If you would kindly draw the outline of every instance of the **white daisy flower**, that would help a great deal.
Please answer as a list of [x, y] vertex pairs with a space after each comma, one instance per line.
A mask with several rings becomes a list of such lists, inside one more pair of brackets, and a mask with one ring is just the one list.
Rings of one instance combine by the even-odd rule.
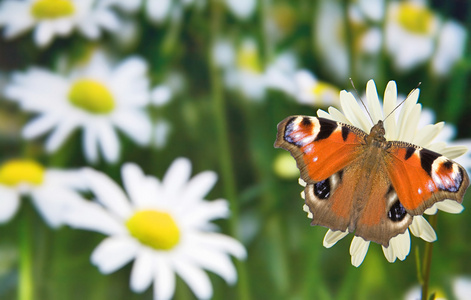
[[253, 15], [254, 12], [256, 8], [257, 2], [256, 0], [225, 0], [226, 4], [231, 12], [237, 17], [240, 19], [246, 19]]
[[98, 148], [100, 148], [107, 162], [115, 162], [119, 159], [120, 145], [115, 126], [140, 145], [145, 145], [150, 141], [151, 129], [151, 123], [148, 116], [144, 110], [149, 101], [149, 84], [146, 75], [147, 65], [145, 61], [137, 57], [128, 58], [116, 65], [109, 63], [103, 53], [98, 52], [91, 59], [87, 65], [76, 69], [66, 76], [56, 74], [44, 69], [32, 68], [23, 73], [14, 73], [12, 81], [5, 91], [6, 96], [18, 102], [24, 110], [37, 113], [37, 117], [28, 123], [23, 129], [23, 136], [27, 139], [31, 139], [52, 131], [46, 142], [45, 148], [49, 152], [56, 152], [71, 133], [78, 128], [83, 128], [83, 148], [86, 158], [91, 162], [96, 162], [98, 158]]
[[0, 223], [4, 223], [8, 222], [12, 219], [19, 209], [22, 196], [30, 196], [33, 204], [48, 225], [55, 228], [63, 224], [65, 211], [70, 208], [79, 201], [80, 197], [75, 190], [84, 188], [84, 184], [80, 177], [78, 171], [67, 171], [63, 170], [47, 169], [35, 161], [15, 159], [7, 161], [0, 165]]
[[431, 67], [434, 72], [439, 75], [446, 75], [457, 60], [463, 56], [466, 42], [466, 31], [464, 27], [453, 21], [444, 21], [428, 7], [424, 1], [415, 0], [417, 1], [391, 2], [388, 6], [385, 30], [386, 38], [385, 42], [387, 50], [391, 56], [395, 65], [399, 70], [406, 71], [431, 59]]
[[65, 36], [70, 35], [73, 30], [77, 29], [86, 37], [90, 39], [96, 39], [100, 37], [102, 28], [112, 31], [116, 31], [119, 27], [120, 20], [114, 12], [108, 6], [102, 5], [95, 5], [95, 0], [26, 0], [22, 1], [10, 0], [5, 0], [0, 7], [0, 26], [5, 28], [4, 33], [5, 37], [10, 38], [18, 36], [34, 27], [34, 40], [36, 44], [42, 47], [46, 46], [53, 40], [54, 36]]
[[306, 70], [301, 70], [295, 73], [296, 94], [295, 96], [299, 103], [317, 106], [324, 106], [331, 105], [338, 106], [340, 103], [339, 97], [340, 89], [331, 84], [330, 83], [318, 80], [312, 73]]
[[215, 219], [227, 218], [229, 214], [228, 202], [222, 199], [211, 201], [203, 200], [216, 181], [216, 173], [209, 171], [203, 172], [190, 179], [191, 165], [189, 160], [181, 158], [174, 161], [161, 182], [153, 176], [146, 176], [137, 165], [128, 163], [122, 166], [122, 179], [126, 192], [108, 177], [102, 173], [89, 169], [83, 170], [83, 175], [96, 198], [96, 203], [84, 200], [81, 206], [67, 214], [67, 223], [73, 227], [103, 233], [107, 236], [92, 253], [91, 260], [101, 272], [106, 274], [116, 271], [134, 259], [130, 281], [131, 289], [135, 292], [142, 292], [154, 283], [154, 299], [171, 299], [174, 293], [176, 282], [175, 273], [183, 279], [198, 298], [207, 299], [212, 296], [212, 287], [208, 276], [202, 269], [206, 269], [219, 275], [229, 284], [235, 283], [237, 278], [236, 270], [230, 259], [230, 254], [242, 260], [246, 255], [246, 250], [237, 240], [214, 231], [217, 227], [211, 221]]
[[[396, 117], [396, 110], [389, 118], [384, 118], [397, 106], [397, 90], [395, 81], [389, 81], [385, 91], [383, 109], [381, 106], [374, 81], [370, 80], [367, 85], [366, 94], [366, 105], [375, 125], [379, 120], [384, 120], [385, 136], [387, 140], [396, 140], [409, 142], [442, 154], [452, 159], [462, 155], [467, 151], [467, 147], [459, 146], [447, 147], [445, 143], [441, 142], [434, 143], [434, 139], [440, 132], [444, 126], [443, 122], [418, 128], [421, 111], [421, 105], [417, 104], [419, 89], [414, 90], [405, 101]], [[414, 216], [413, 221], [408, 230], [390, 240], [389, 248], [382, 246], [385, 257], [390, 262], [394, 262], [398, 258], [403, 261], [410, 252], [410, 237], [409, 232], [429, 242], [436, 241], [436, 235], [433, 229], [423, 216]], [[340, 94], [340, 101], [343, 113], [330, 106], [327, 112], [318, 109], [318, 116], [338, 121], [355, 126], [368, 133], [373, 125], [358, 103], [354, 96], [349, 92], [343, 90]], [[364, 240], [360, 237], [355, 236], [350, 247], [350, 253], [352, 257], [352, 264], [357, 267], [362, 263], [367, 252], [370, 242]], [[458, 213], [463, 210], [463, 206], [455, 201], [445, 200], [437, 203], [424, 213], [433, 215], [438, 209], [452, 213]], [[329, 229], [324, 238], [324, 246], [328, 248], [333, 246], [336, 242], [346, 236], [348, 232], [333, 231]]]

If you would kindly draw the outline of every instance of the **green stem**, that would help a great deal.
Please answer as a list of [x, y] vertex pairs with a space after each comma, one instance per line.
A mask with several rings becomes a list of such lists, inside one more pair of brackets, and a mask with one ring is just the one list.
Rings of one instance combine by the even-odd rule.
[[[220, 171], [222, 175], [223, 184], [225, 195], [230, 204], [231, 210], [231, 217], [229, 220], [230, 229], [233, 236], [240, 239], [240, 234], [237, 222], [239, 218], [239, 203], [237, 198], [236, 187], [233, 164], [232, 163], [227, 122], [226, 121], [226, 109], [224, 99], [221, 73], [212, 56], [212, 51], [208, 51], [210, 72], [211, 95], [214, 113], [215, 123], [219, 153]], [[210, 48], [214, 45], [219, 35], [221, 25], [222, 13], [222, 7], [218, 0], [213, 0], [211, 3], [211, 37]], [[244, 263], [237, 261], [236, 266], [239, 275], [238, 288], [238, 299], [250, 299], [247, 270]]]
[[[423, 282], [422, 283], [422, 300], [427, 300], [428, 298], [429, 286], [429, 282], [431, 270], [432, 256], [433, 245], [434, 243], [427, 242], [425, 248], [423, 264], [422, 273]], [[429, 221], [432, 227], [435, 229], [437, 224], [438, 213], [434, 215], [432, 215], [429, 219]]]
[[33, 300], [33, 255], [32, 247], [33, 241], [30, 206], [29, 208], [28, 205], [24, 205], [19, 227], [20, 260], [19, 273], [18, 300]]

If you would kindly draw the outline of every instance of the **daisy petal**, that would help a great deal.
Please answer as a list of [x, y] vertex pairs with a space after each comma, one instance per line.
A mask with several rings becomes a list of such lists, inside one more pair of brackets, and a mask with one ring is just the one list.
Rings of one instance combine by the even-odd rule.
[[461, 213], [464, 209], [463, 205], [453, 200], [446, 199], [446, 200], [438, 202], [435, 204], [438, 209], [448, 213], [457, 214]]
[[153, 254], [151, 250], [143, 246], [139, 251], [139, 252], [136, 256], [131, 272], [130, 283], [131, 290], [138, 293], [142, 292], [148, 288], [152, 282], [153, 276], [154, 275], [153, 268], [148, 267], [153, 264]]
[[384, 126], [386, 130], [385, 137], [389, 140], [393, 140], [397, 137], [396, 121], [395, 112], [392, 111], [396, 108], [397, 98], [397, 87], [395, 81], [389, 81], [386, 87], [384, 94], [383, 106], [384, 116], [385, 117], [384, 122]]
[[162, 182], [167, 194], [178, 194], [182, 189], [189, 179], [191, 174], [191, 164], [189, 160], [185, 158], [177, 158], [172, 164], [167, 171], [164, 177]]
[[225, 235], [217, 233], [200, 232], [194, 234], [192, 238], [194, 238], [199, 244], [207, 246], [209, 248], [213, 248], [218, 249], [221, 251], [226, 252], [230, 254], [239, 259], [246, 259], [247, 253], [244, 247], [241, 243], [234, 239]]
[[118, 237], [117, 236], [113, 237], [109, 237], [102, 241], [95, 249], [92, 254], [91, 259], [92, 264], [96, 265], [99, 269], [101, 273], [106, 274], [112, 273], [125, 265], [135, 258], [139, 247], [137, 243], [133, 241], [130, 237], [122, 236]]
[[49, 114], [45, 114], [35, 118], [31, 121], [26, 124], [22, 131], [23, 137], [27, 139], [31, 139], [41, 135], [49, 131], [56, 125], [60, 118], [56, 115], [51, 113]]
[[369, 112], [373, 120], [373, 123], [376, 124], [379, 120], [383, 120], [384, 117], [383, 117], [379, 100], [376, 87], [374, 82], [373, 80], [369, 80], [367, 84], [366, 91], [367, 107], [368, 105], [369, 111]]
[[169, 261], [163, 257], [159, 255], [160, 256], [154, 256], [154, 260], [155, 262], [153, 266], [154, 271], [155, 275], [154, 284], [154, 299], [161, 299], [165, 300], [168, 299], [172, 299], [175, 289], [176, 281], [175, 274], [172, 268], [169, 264]]
[[104, 174], [99, 172], [92, 169], [83, 169], [83, 176], [87, 182], [91, 190], [95, 195], [98, 201], [117, 216], [123, 219], [127, 219], [130, 215], [132, 211], [131, 207], [122, 189], [113, 181], [109, 177]]
[[352, 94], [343, 90], [340, 94], [340, 100], [342, 108], [346, 118], [348, 119], [350, 124], [359, 128], [368, 133], [370, 132], [371, 126], [370, 122], [368, 122], [368, 119], [364, 118], [364, 112], [360, 107], [358, 103]]
[[11, 220], [18, 210], [20, 205], [20, 198], [19, 193], [12, 189], [4, 187], [5, 186], [0, 186], [0, 223], [5, 223]]
[[211, 171], [206, 171], [200, 173], [196, 175], [190, 180], [185, 188], [182, 193], [181, 198], [185, 200], [194, 199], [204, 199], [204, 198], [214, 186], [217, 180], [217, 176], [215, 172]]
[[409, 227], [411, 231], [415, 236], [419, 237], [428, 242], [433, 242], [437, 240], [437, 237], [435, 232], [433, 228], [427, 221], [424, 217], [420, 216], [415, 216], [412, 223]]
[[348, 231], [343, 232], [341, 231], [333, 231], [329, 229], [326, 234], [323, 241], [323, 246], [326, 248], [330, 248], [347, 235], [348, 235]]
[[203, 299], [207, 299], [211, 298], [213, 292], [212, 288], [211, 283], [207, 274], [199, 268], [193, 264], [187, 261], [179, 260], [173, 260], [173, 265], [176, 273], [181, 277], [190, 288], [196, 296], [198, 298]]
[[400, 234], [390, 239], [390, 247], [392, 247], [394, 254], [398, 258], [402, 261], [406, 258], [410, 251], [410, 235], [408, 229], [405, 230], [404, 234]]
[[102, 122], [98, 128], [98, 137], [99, 135], [98, 141], [101, 147], [102, 152], [106, 161], [113, 163], [117, 161], [119, 156], [120, 148], [119, 140], [117, 135], [115, 131], [110, 124]]
[[77, 120], [73, 118], [68, 118], [70, 119], [65, 119], [60, 122], [55, 129], [48, 138], [45, 147], [48, 152], [55, 152], [62, 145], [64, 141], [72, 132], [79, 125]]
[[202, 247], [194, 246], [191, 250], [185, 253], [189, 260], [195, 263], [201, 268], [203, 268], [217, 274], [223, 278], [228, 284], [235, 284], [237, 277], [236, 269], [227, 255], [223, 253], [218, 251], [214, 251], [207, 247]]
[[351, 243], [350, 248], [351, 262], [353, 266], [358, 267], [361, 265], [367, 253], [369, 246], [370, 242], [366, 241], [362, 238], [355, 235]]

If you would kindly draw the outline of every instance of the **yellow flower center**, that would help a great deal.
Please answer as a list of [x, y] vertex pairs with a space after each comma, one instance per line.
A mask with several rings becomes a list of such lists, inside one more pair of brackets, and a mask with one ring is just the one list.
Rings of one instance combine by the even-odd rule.
[[250, 44], [242, 45], [242, 48], [238, 51], [237, 56], [237, 64], [240, 69], [259, 74], [262, 73], [262, 68], [259, 55], [255, 45]]
[[398, 23], [408, 31], [418, 34], [426, 34], [431, 32], [433, 23], [434, 17], [433, 13], [425, 7], [420, 6], [409, 3], [404, 3], [400, 5], [398, 13], [397, 18]]
[[180, 230], [171, 215], [165, 212], [152, 210], [145, 210], [137, 212], [127, 220], [126, 225], [131, 235], [137, 239], [143, 244], [158, 250], [169, 250], [176, 246], [180, 240]]
[[45, 170], [41, 165], [34, 161], [26, 160], [12, 160], [3, 164], [0, 168], [0, 184], [11, 186], [16, 186], [21, 183], [28, 183], [34, 185], [39, 185], [43, 182], [44, 178], [44, 174]]
[[111, 93], [103, 84], [97, 81], [89, 79], [82, 79], [75, 82], [70, 89], [68, 97], [70, 102], [74, 105], [89, 112], [97, 114], [105, 114], [111, 112], [114, 108], [115, 102]]
[[68, 0], [37, 0], [31, 7], [31, 13], [34, 18], [39, 19], [55, 19], [72, 15], [75, 11], [75, 8], [72, 2]]

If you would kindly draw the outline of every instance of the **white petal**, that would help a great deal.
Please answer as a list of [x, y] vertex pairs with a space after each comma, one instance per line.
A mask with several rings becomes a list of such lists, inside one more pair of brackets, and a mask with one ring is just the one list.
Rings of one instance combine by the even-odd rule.
[[118, 137], [116, 133], [110, 124], [101, 123], [98, 128], [98, 141], [103, 154], [106, 161], [110, 163], [114, 163], [118, 160], [120, 151], [120, 146]]
[[401, 260], [403, 260], [406, 258], [410, 251], [410, 235], [408, 229], [406, 229], [405, 233], [397, 235], [390, 240], [390, 244], [389, 247], [392, 247], [394, 255]]
[[171, 100], [172, 96], [172, 92], [171, 88], [165, 85], [159, 85], [154, 88], [151, 92], [151, 102], [156, 106], [162, 106], [166, 104]]
[[98, 133], [95, 127], [88, 126], [84, 128], [83, 135], [83, 141], [82, 145], [85, 156], [88, 161], [92, 163], [96, 163], [98, 160]]
[[184, 188], [181, 198], [185, 200], [189, 200], [194, 199], [199, 200], [204, 198], [210, 191], [213, 187], [217, 180], [217, 174], [212, 171], [206, 171], [198, 174], [193, 177]]
[[138, 254], [135, 259], [131, 272], [130, 283], [131, 290], [138, 293], [142, 292], [148, 288], [152, 282], [154, 276], [153, 257], [153, 251], [146, 247], [141, 247]]
[[346, 124], [350, 124], [349, 120], [337, 109], [333, 107], [329, 107], [328, 110], [329, 114], [335, 119], [333, 120], [337, 120]]
[[79, 124], [78, 120], [74, 118], [65, 118], [59, 123], [54, 131], [50, 135], [46, 142], [45, 148], [49, 152], [55, 152], [63, 143], [66, 138], [71, 134], [74, 129], [76, 129]]
[[167, 197], [173, 197], [179, 193], [184, 187], [188, 181], [190, 177], [191, 173], [191, 163], [188, 159], [184, 158], [176, 158], [167, 171], [163, 179], [163, 184]]
[[382, 247], [383, 252], [386, 259], [391, 263], [395, 262], [396, 258], [393, 247], [392, 247], [390, 243], [389, 246], [387, 248], [383, 246]]
[[0, 186], [0, 223], [5, 223], [11, 220], [18, 210], [20, 205], [20, 195], [13, 189], [2, 186]]
[[185, 282], [190, 288], [198, 299], [208, 299], [212, 297], [213, 292], [211, 283], [207, 274], [202, 270], [193, 264], [187, 261], [185, 261], [178, 259], [173, 260], [173, 264], [175, 271]]
[[130, 110], [123, 110], [113, 114], [113, 123], [129, 137], [134, 141], [140, 145], [147, 145], [149, 142], [151, 137], [152, 125], [148, 114], [141, 110], [134, 109]]
[[439, 153], [451, 159], [454, 159], [459, 157], [463, 155], [468, 152], [468, 148], [464, 146], [449, 146]]
[[171, 0], [162, 0], [158, 1], [146, 1], [146, 10], [148, 18], [154, 21], [158, 22], [162, 22], [169, 14], [172, 2]]
[[369, 246], [370, 242], [366, 241], [362, 238], [357, 236], [355, 236], [352, 241], [350, 247], [351, 261], [352, 265], [356, 267], [360, 266], [364, 259], [367, 253]]
[[130, 199], [135, 205], [136, 207], [140, 207], [142, 200], [148, 198], [146, 194], [148, 191], [147, 189], [143, 188], [143, 184], [146, 179], [144, 174], [138, 165], [131, 163], [127, 163], [122, 166], [121, 173], [124, 187]]
[[333, 231], [329, 229], [326, 234], [323, 241], [323, 246], [326, 248], [330, 248], [347, 235], [348, 235], [348, 231], [343, 232], [341, 231]]
[[41, 46], [39, 47], [44, 47], [48, 45], [52, 40], [54, 35], [53, 29], [51, 25], [51, 23], [46, 21], [47, 22], [41, 22], [39, 23], [34, 31], [34, 39], [37, 45]]
[[184, 218], [182, 221], [185, 224], [187, 224], [192, 227], [196, 227], [202, 229], [201, 226], [205, 226], [209, 222], [214, 219], [227, 218], [230, 212], [228, 202], [225, 200], [216, 200], [209, 202], [200, 202], [192, 208], [185, 207]]
[[438, 209], [444, 211], [448, 213], [457, 214], [461, 213], [464, 209], [463, 205], [459, 203], [454, 200], [446, 199], [446, 200], [438, 202], [435, 204]]
[[352, 125], [359, 128], [368, 133], [372, 126], [368, 119], [368, 118], [360, 107], [358, 103], [352, 94], [344, 90], [340, 92], [340, 100], [343, 112]]
[[43, 218], [46, 223], [53, 228], [56, 228], [60, 225], [62, 225], [65, 214], [67, 207], [66, 202], [71, 198], [75, 198], [79, 196], [71, 191], [65, 191], [62, 189], [55, 187], [44, 187], [36, 189], [32, 193], [32, 201]]
[[226, 0], [226, 2], [231, 11], [239, 18], [245, 19], [251, 16], [253, 13], [255, 9], [257, 1], [253, 0]]
[[198, 245], [193, 244], [193, 246], [189, 249], [185, 253], [189, 260], [196, 264], [201, 268], [212, 272], [217, 274], [223, 278], [228, 284], [234, 284], [237, 279], [237, 275], [236, 270], [232, 262], [226, 254], [214, 250], [207, 247], [201, 247]]
[[[397, 101], [397, 87], [395, 81], [389, 81], [385, 90], [384, 95], [383, 109], [384, 113], [385, 120], [384, 121], [384, 126], [386, 130], [386, 134], [385, 137], [389, 140], [396, 140], [397, 138], [396, 120], [395, 113], [390, 113], [395, 109]], [[392, 114], [387, 118], [386, 118], [389, 114]]]
[[411, 142], [411, 143], [424, 147], [428, 146], [435, 138], [440, 132], [445, 124], [443, 122], [439, 122], [441, 123], [427, 125], [419, 130], [417, 132]]
[[92, 169], [84, 169], [82, 176], [86, 179], [90, 189], [94, 194], [99, 202], [101, 203], [109, 210], [117, 216], [124, 220], [125, 220], [132, 214], [132, 209], [128, 200], [122, 189], [113, 181], [109, 177], [103, 173], [96, 171]]
[[433, 242], [437, 240], [437, 237], [435, 232], [433, 228], [427, 221], [423, 216], [414, 216], [412, 224], [409, 227], [411, 231], [415, 236], [419, 237], [428, 242]]
[[197, 243], [209, 248], [217, 249], [223, 252], [226, 252], [230, 254], [239, 259], [245, 259], [247, 255], [246, 249], [244, 247], [240, 242], [228, 236], [218, 233], [208, 233], [200, 232], [192, 234], [191, 238], [195, 239], [195, 243]]
[[369, 80], [367, 84], [366, 90], [366, 94], [367, 106], [369, 108], [369, 112], [373, 120], [373, 123], [376, 124], [379, 120], [383, 120], [384, 118], [382, 114], [381, 108], [377, 91], [375, 84], [373, 80]]
[[109, 212], [105, 211], [101, 205], [88, 201], [84, 200], [79, 204], [74, 203], [73, 209], [67, 210], [64, 216], [64, 222], [72, 227], [87, 230], [98, 232], [108, 235], [122, 234], [126, 234], [127, 230], [124, 226], [124, 224], [118, 221], [115, 217], [110, 215]]
[[44, 114], [37, 117], [31, 121], [26, 124], [22, 131], [23, 136], [27, 139], [34, 138], [43, 134], [47, 132], [53, 128], [57, 124], [59, 120], [59, 116], [51, 113], [47, 114]]
[[98, 267], [101, 273], [108, 274], [113, 272], [125, 265], [135, 258], [139, 248], [139, 245], [132, 238], [125, 236], [117, 236], [113, 237], [109, 237], [104, 240], [96, 247], [91, 256], [91, 262]]
[[166, 257], [161, 256], [163, 255], [159, 255], [154, 257], [155, 262], [153, 266], [155, 275], [154, 286], [154, 300], [166, 300], [172, 298], [175, 290], [176, 281], [175, 274]]
[[459, 277], [453, 280], [453, 292], [457, 300], [468, 300], [470, 299], [471, 291], [471, 279], [468, 277]]

